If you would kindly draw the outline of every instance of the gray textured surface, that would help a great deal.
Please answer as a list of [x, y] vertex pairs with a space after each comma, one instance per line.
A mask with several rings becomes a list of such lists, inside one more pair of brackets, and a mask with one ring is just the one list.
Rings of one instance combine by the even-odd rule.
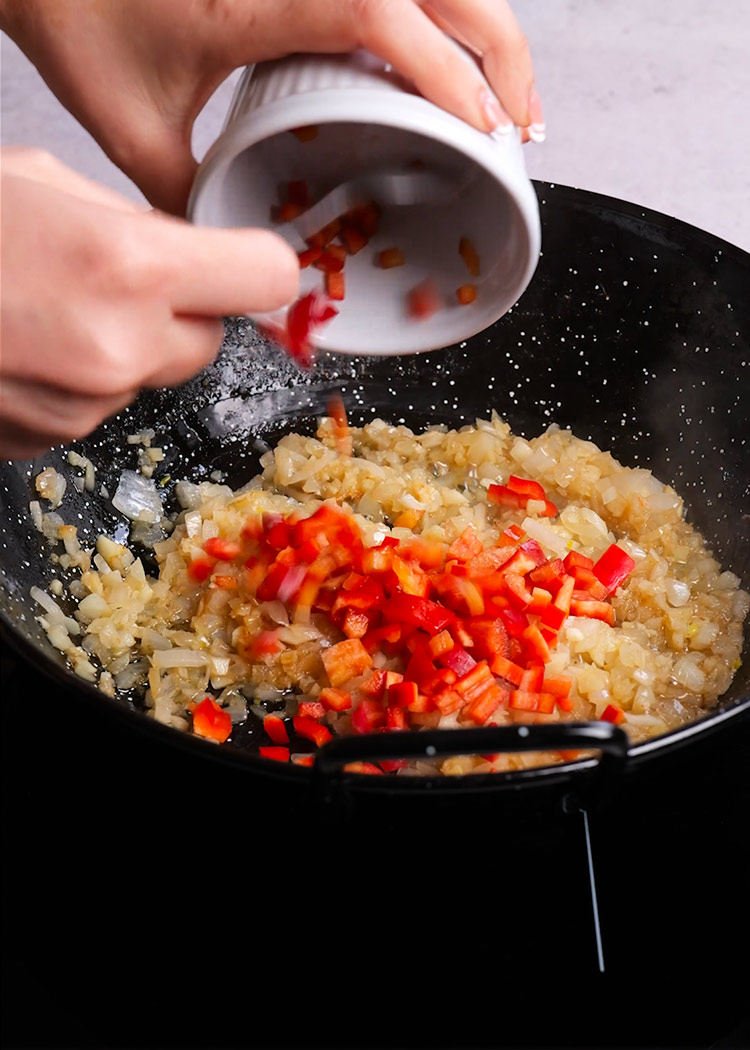
[[[548, 141], [542, 146], [527, 145], [527, 166], [532, 177], [587, 188], [646, 205], [698, 225], [750, 251], [750, 124], [746, 115], [750, 92], [750, 0], [631, 0], [626, 4], [603, 0], [520, 0], [514, 6], [531, 44], [548, 125]], [[25, 58], [5, 36], [2, 40], [2, 142], [35, 144], [50, 149], [71, 166], [137, 199], [138, 192], [57, 102]], [[233, 87], [232, 79], [219, 89], [200, 118], [195, 137], [195, 153], [200, 158], [219, 130]]]

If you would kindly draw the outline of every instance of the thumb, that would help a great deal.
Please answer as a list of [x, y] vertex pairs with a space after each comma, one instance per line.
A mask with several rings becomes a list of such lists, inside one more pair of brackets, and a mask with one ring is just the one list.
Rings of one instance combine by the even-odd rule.
[[295, 252], [282, 238], [270, 231], [258, 229], [219, 229], [193, 226], [187, 222], [157, 215], [142, 218], [150, 224], [155, 249], [164, 260], [170, 276], [170, 304], [175, 314], [217, 317], [242, 315], [275, 310], [295, 300], [299, 289], [299, 263]]

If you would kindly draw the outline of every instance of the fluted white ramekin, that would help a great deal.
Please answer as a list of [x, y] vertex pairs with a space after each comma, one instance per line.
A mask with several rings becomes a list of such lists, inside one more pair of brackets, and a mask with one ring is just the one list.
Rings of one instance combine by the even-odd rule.
[[[452, 345], [490, 326], [518, 300], [530, 281], [539, 257], [541, 235], [537, 199], [525, 169], [519, 132], [483, 134], [420, 96], [399, 76], [366, 51], [345, 56], [297, 55], [247, 68], [240, 80], [221, 134], [201, 163], [190, 198], [189, 217], [198, 224], [225, 227], [251, 226], [273, 228], [272, 207], [280, 202], [280, 187], [291, 180], [305, 179], [315, 199], [354, 176], [417, 161], [464, 187], [448, 204], [384, 210], [379, 231], [368, 247], [346, 261], [346, 294], [338, 315], [314, 340], [321, 349], [354, 354], [393, 354], [417, 352]], [[447, 306], [425, 321], [411, 319], [405, 301], [410, 288], [430, 276]], [[472, 279], [457, 249], [460, 237], [470, 237], [481, 258], [481, 276]], [[404, 266], [382, 271], [373, 264], [376, 251], [398, 246], [407, 258]], [[467, 283], [477, 284], [476, 302], [458, 306], [456, 289]], [[312, 268], [302, 270], [302, 291], [322, 286], [322, 273]], [[310, 141], [302, 142], [291, 130], [315, 125], [319, 133]]]

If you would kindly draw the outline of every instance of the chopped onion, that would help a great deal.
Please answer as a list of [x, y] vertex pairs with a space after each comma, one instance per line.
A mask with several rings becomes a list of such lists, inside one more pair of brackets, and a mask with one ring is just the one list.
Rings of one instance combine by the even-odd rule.
[[175, 667], [204, 667], [210, 659], [209, 654], [188, 649], [172, 649], [168, 650], [156, 650], [151, 659], [154, 666], [160, 669]]
[[163, 507], [154, 481], [143, 477], [140, 473], [123, 469], [116, 493], [112, 501], [115, 508], [132, 520], [156, 521], [163, 516]]
[[52, 467], [47, 467], [38, 474], [35, 479], [35, 488], [42, 498], [49, 501], [52, 509], [59, 507], [62, 501], [67, 485], [67, 480]]
[[705, 674], [701, 668], [697, 665], [696, 656], [690, 655], [679, 656], [675, 663], [672, 670], [672, 676], [676, 682], [692, 692], [699, 692], [705, 687]]
[[558, 556], [564, 556], [567, 551], [567, 540], [563, 539], [554, 529], [538, 519], [526, 517], [521, 526], [528, 536], [535, 540]]
[[688, 602], [691, 593], [689, 585], [671, 578], [666, 578], [664, 582], [665, 591], [668, 602], [674, 607], [679, 607], [683, 606]]

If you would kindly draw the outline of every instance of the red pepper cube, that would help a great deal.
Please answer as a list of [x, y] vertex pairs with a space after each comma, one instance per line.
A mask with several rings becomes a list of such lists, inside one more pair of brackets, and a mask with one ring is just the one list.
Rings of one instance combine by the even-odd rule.
[[359, 639], [348, 639], [322, 651], [322, 660], [332, 686], [335, 688], [347, 681], [362, 674], [372, 666], [372, 658]]
[[355, 226], [348, 220], [344, 218], [339, 236], [349, 256], [353, 256], [363, 249], [369, 242], [370, 238]]
[[199, 557], [192, 560], [187, 568], [188, 576], [195, 582], [203, 582], [210, 577], [215, 566], [215, 561], [205, 558]]
[[526, 586], [522, 575], [515, 573], [508, 573], [506, 576], [506, 586], [509, 595], [521, 610], [525, 610], [533, 599], [533, 594]]
[[344, 217], [344, 221], [348, 224], [354, 227], [369, 240], [373, 237], [378, 230], [381, 212], [380, 207], [373, 201], [350, 210]]
[[353, 731], [358, 734], [368, 734], [376, 731], [384, 727], [386, 723], [386, 713], [383, 704], [379, 701], [372, 699], [363, 699], [352, 713], [351, 722]]
[[465, 675], [458, 679], [454, 688], [468, 701], [474, 700], [490, 686], [496, 683], [486, 661], [481, 661]]
[[327, 709], [339, 712], [350, 709], [352, 705], [351, 695], [344, 691], [332, 688], [323, 688], [320, 694], [320, 702]]
[[625, 715], [623, 710], [616, 705], [609, 703], [600, 716], [600, 720], [607, 721], [617, 725], [621, 724], [625, 722]]
[[203, 546], [206, 553], [211, 557], [215, 558], [220, 561], [232, 561], [239, 556], [241, 549], [238, 543], [222, 539], [218, 537], [207, 539]]
[[522, 639], [526, 651], [531, 659], [544, 663], [548, 663], [551, 655], [547, 643], [542, 635], [538, 626], [531, 625], [523, 632]]
[[276, 222], [283, 223], [292, 221], [301, 215], [305, 209], [302, 205], [290, 202], [288, 202], [272, 209], [272, 217]]
[[522, 678], [519, 688], [523, 691], [529, 691], [540, 692], [544, 674], [544, 666], [541, 662], [537, 664], [530, 664], [524, 672]]
[[474, 619], [469, 621], [466, 626], [474, 641], [474, 653], [479, 657], [491, 660], [497, 655], [507, 656], [508, 650], [508, 633], [503, 620], [499, 617], [492, 618]]
[[613, 543], [602, 555], [594, 565], [593, 572], [599, 580], [607, 589], [610, 594], [616, 591], [635, 568], [637, 564], [623, 549]]
[[370, 775], [385, 775], [382, 769], [372, 763], [366, 762], [359, 761], [348, 763], [342, 767], [345, 772]]
[[280, 746], [259, 746], [259, 753], [261, 757], [277, 761], [285, 762], [289, 762], [290, 758], [290, 751], [288, 747]]
[[365, 612], [349, 608], [346, 611], [342, 625], [342, 630], [346, 637], [351, 639], [356, 638], [362, 639], [368, 632], [370, 625], [370, 616]]
[[434, 283], [428, 279], [421, 282], [409, 291], [407, 298], [407, 308], [409, 316], [413, 319], [423, 321], [428, 319], [443, 307], [443, 302]]
[[317, 247], [311, 247], [298, 252], [298, 257], [300, 268], [305, 268], [317, 262], [317, 260], [322, 256], [322, 249]]
[[466, 236], [461, 236], [459, 243], [459, 253], [465, 264], [470, 274], [474, 277], [480, 276], [480, 260], [479, 255], [472, 241]]
[[345, 282], [343, 272], [328, 272], [326, 275], [326, 292], [332, 300], [340, 301], [345, 298]]
[[514, 685], [520, 687], [525, 672], [523, 668], [505, 657], [499, 655], [493, 658], [490, 666], [493, 673], [504, 679]]
[[427, 644], [428, 653], [432, 659], [436, 659], [443, 654], [447, 653], [456, 646], [449, 631], [443, 630], [431, 638]]
[[540, 693], [534, 691], [520, 690], [515, 690], [510, 692], [508, 704], [510, 708], [515, 710], [532, 711], [538, 710]]
[[326, 708], [322, 702], [312, 701], [300, 701], [297, 708], [297, 713], [300, 717], [311, 718], [319, 720], [325, 716]]
[[277, 715], [269, 714], [264, 717], [263, 723], [265, 731], [274, 744], [281, 745], [289, 743], [289, 736], [283, 719]]
[[205, 697], [194, 709], [192, 713], [193, 730], [196, 735], [222, 743], [226, 741], [231, 734], [232, 724], [230, 715], [211, 697]]
[[546, 499], [546, 494], [544, 489], [541, 484], [530, 479], [525, 479], [515, 475], [511, 475], [508, 480], [507, 487], [510, 491], [534, 500], [543, 501]]
[[317, 125], [311, 125], [296, 128], [291, 130], [291, 132], [299, 142], [306, 143], [318, 137], [319, 129]]
[[330, 740], [332, 735], [329, 729], [313, 718], [297, 715], [293, 717], [294, 729], [298, 736], [311, 740], [318, 748]]
[[467, 706], [462, 711], [461, 718], [473, 721], [478, 725], [484, 725], [499, 706], [509, 698], [510, 693], [495, 684], [487, 689]]
[[416, 703], [418, 695], [418, 687], [415, 681], [405, 681], [393, 684], [389, 687], [387, 693], [387, 701], [389, 706], [408, 708], [412, 704]]
[[537, 710], [541, 713], [546, 714], [551, 714], [554, 712], [556, 704], [556, 699], [553, 694], [542, 691], [539, 694], [539, 702]]
[[433, 697], [433, 702], [442, 715], [449, 715], [461, 709], [467, 702], [455, 689], [449, 688], [445, 688], [438, 692]]
[[469, 305], [477, 300], [477, 288], [472, 284], [466, 284], [459, 287], [456, 291], [456, 298], [459, 305]]
[[378, 267], [385, 269], [403, 266], [405, 263], [405, 258], [402, 251], [397, 248], [392, 248], [381, 251], [376, 255], [375, 262]]
[[579, 616], [593, 618], [601, 620], [611, 626], [615, 626], [615, 613], [614, 609], [608, 602], [588, 600], [582, 600], [572, 599], [570, 606], [570, 614], [574, 616]]
[[307, 244], [311, 247], [324, 249], [339, 234], [341, 227], [341, 220], [335, 219], [314, 234], [307, 238]]
[[584, 568], [592, 570], [595, 563], [591, 559], [583, 555], [576, 551], [572, 550], [567, 553], [563, 563], [567, 573], [574, 575], [575, 568]]
[[314, 264], [316, 268], [326, 273], [337, 273], [343, 270], [347, 256], [346, 250], [343, 246], [334, 244], [329, 244], [321, 253], [319, 257]]
[[386, 729], [393, 731], [400, 731], [408, 729], [408, 717], [406, 711], [403, 707], [399, 707], [389, 706], [386, 711]]

